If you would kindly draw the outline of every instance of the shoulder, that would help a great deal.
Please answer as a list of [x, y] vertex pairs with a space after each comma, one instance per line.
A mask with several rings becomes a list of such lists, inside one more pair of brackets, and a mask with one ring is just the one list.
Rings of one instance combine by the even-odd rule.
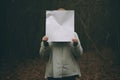
[[74, 31], [74, 36], [78, 36], [79, 35], [75, 32]]

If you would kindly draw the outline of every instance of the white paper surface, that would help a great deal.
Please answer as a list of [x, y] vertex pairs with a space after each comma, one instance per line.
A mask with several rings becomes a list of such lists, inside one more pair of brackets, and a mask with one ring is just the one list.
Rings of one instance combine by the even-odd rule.
[[74, 36], [74, 10], [69, 10], [61, 11], [56, 10], [52, 11], [46, 11], [46, 36], [48, 36], [48, 42], [68, 42], [72, 41], [72, 39]]

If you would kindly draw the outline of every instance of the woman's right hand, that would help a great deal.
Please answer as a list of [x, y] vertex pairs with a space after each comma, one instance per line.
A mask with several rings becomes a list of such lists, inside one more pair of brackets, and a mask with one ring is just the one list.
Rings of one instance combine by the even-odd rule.
[[45, 47], [49, 46], [49, 43], [46, 41], [48, 41], [48, 37], [46, 36], [45, 35], [42, 39], [43, 43]]
[[48, 42], [46, 41], [48, 41], [48, 37], [46, 36], [45, 35], [42, 39], [42, 41]]

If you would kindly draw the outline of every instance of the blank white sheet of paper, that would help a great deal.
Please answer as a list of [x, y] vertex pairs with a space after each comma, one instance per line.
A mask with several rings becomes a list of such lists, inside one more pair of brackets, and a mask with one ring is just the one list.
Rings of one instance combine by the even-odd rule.
[[50, 10], [46, 11], [46, 36], [48, 36], [48, 42], [68, 42], [72, 41], [72, 39], [74, 36], [74, 10], [69, 10], [59, 11], [57, 10], [49, 11]]

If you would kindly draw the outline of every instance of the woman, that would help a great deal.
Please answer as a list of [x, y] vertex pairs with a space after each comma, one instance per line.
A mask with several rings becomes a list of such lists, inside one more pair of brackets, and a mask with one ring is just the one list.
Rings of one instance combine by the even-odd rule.
[[72, 42], [47, 42], [49, 38], [46, 36], [45, 35], [42, 39], [40, 50], [40, 54], [42, 57], [46, 57], [47, 58], [46, 67], [45, 78], [47, 78], [49, 80], [75, 80], [76, 78], [81, 76], [81, 75], [80, 71], [79, 66], [76, 60], [78, 59], [83, 52], [83, 50], [79, 39], [77, 33], [74, 33], [74, 38], [73, 36]]

